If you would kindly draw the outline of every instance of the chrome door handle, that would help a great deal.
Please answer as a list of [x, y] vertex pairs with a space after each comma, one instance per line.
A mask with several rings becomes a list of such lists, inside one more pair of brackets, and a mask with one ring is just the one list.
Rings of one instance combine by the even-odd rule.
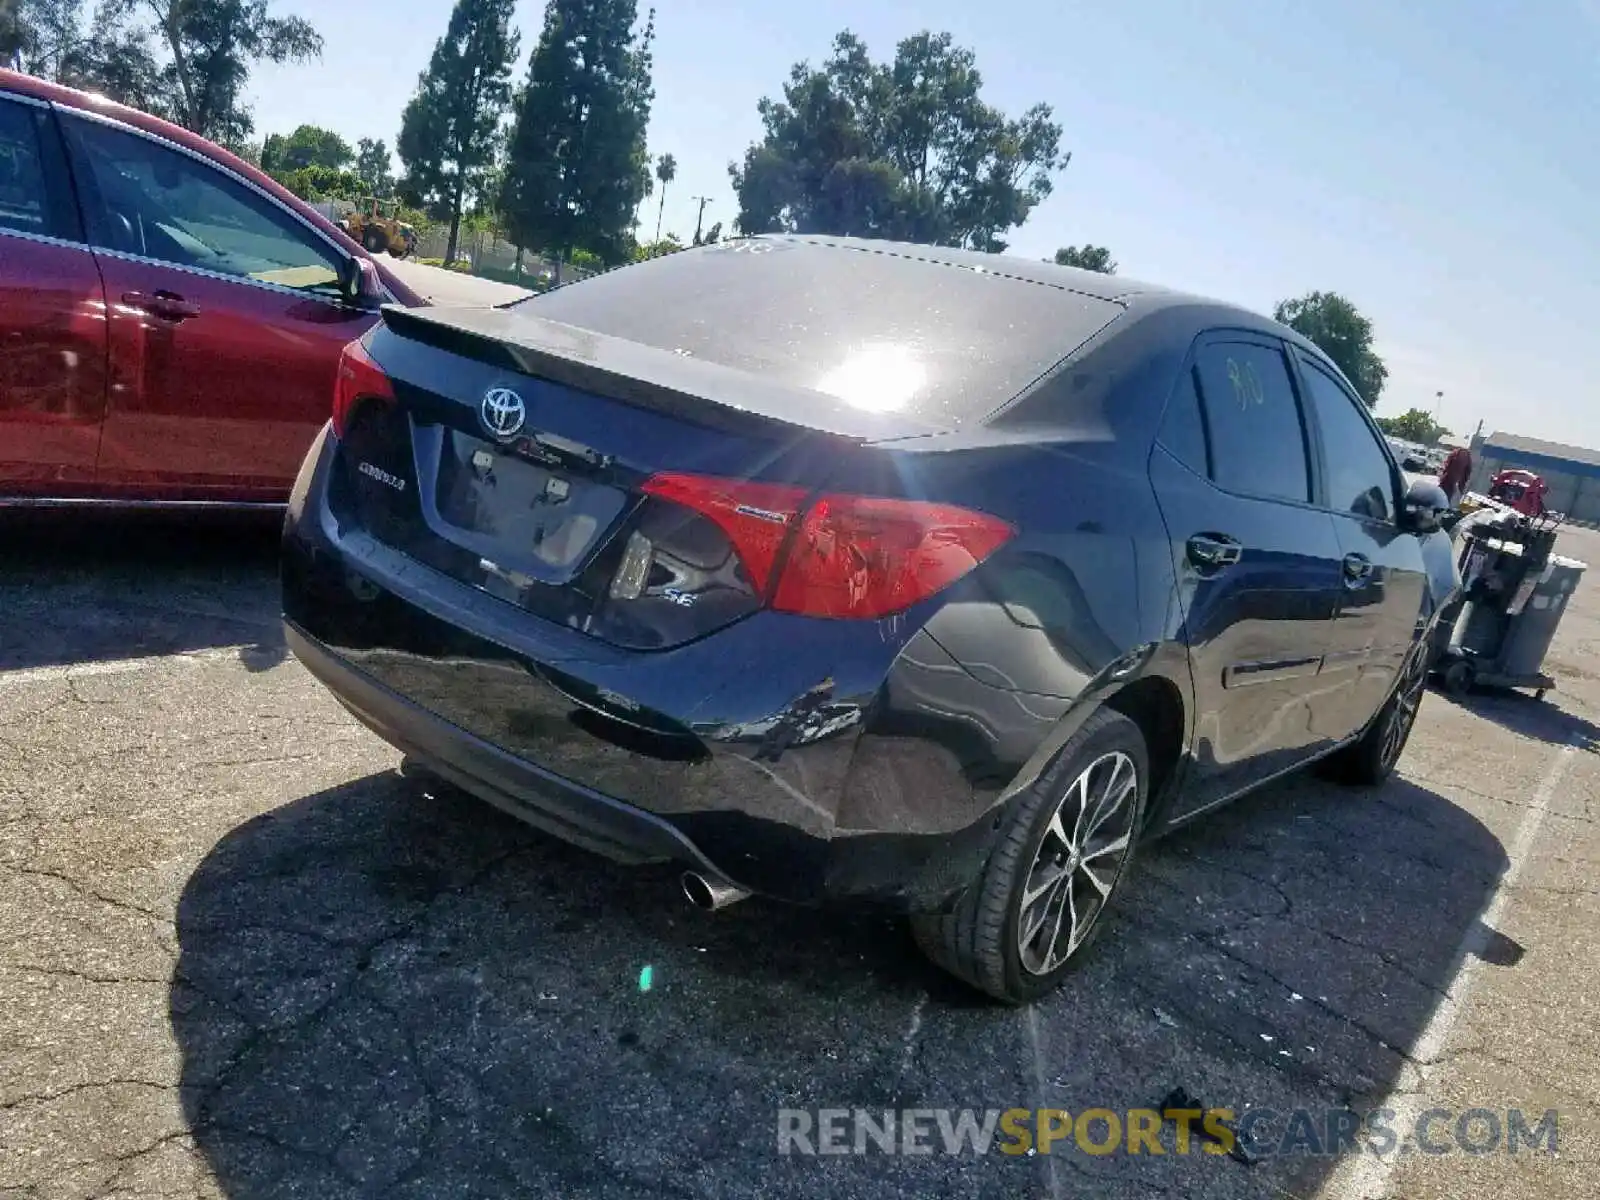
[[199, 316], [200, 309], [177, 294], [169, 291], [159, 290], [153, 294], [132, 291], [122, 294], [123, 303], [165, 320], [178, 321]]
[[1241, 560], [1242, 548], [1238, 542], [1226, 535], [1198, 534], [1189, 538], [1186, 544], [1188, 557], [1195, 566], [1205, 568], [1219, 568], [1235, 564]]
[[1352, 583], [1363, 581], [1371, 575], [1373, 568], [1371, 561], [1364, 555], [1357, 553], [1346, 554], [1343, 560], [1343, 569], [1346, 580]]

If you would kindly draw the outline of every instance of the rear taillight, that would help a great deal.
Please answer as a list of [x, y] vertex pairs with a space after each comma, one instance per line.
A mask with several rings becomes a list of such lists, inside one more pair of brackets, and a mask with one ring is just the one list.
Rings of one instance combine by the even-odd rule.
[[692, 475], [654, 475], [643, 490], [695, 510], [717, 524], [728, 535], [754, 585], [776, 610], [820, 617], [873, 618], [900, 611], [943, 590], [977, 566], [1016, 533], [1012, 526], [994, 517], [955, 506], [922, 501], [825, 493], [802, 511], [806, 490], [796, 487]]
[[1016, 533], [1010, 525], [986, 514], [930, 502], [824, 494], [805, 514], [790, 549], [771, 605], [778, 610], [825, 617], [870, 618], [897, 612], [941, 591], [972, 570]]
[[658, 474], [645, 481], [644, 492], [669, 500], [702, 514], [722, 529], [732, 543], [758, 595], [766, 595], [772, 572], [785, 538], [807, 493], [803, 488], [687, 474]]
[[395, 397], [391, 381], [369, 354], [358, 339], [345, 345], [338, 363], [332, 411], [332, 422], [335, 433], [342, 438], [345, 433], [351, 413], [359, 399], [376, 398], [393, 402]]

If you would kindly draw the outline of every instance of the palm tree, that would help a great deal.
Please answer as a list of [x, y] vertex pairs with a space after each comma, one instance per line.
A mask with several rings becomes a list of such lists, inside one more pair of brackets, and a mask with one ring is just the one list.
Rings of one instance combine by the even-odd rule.
[[633, 231], [636, 241], [639, 227], [642, 223], [642, 213], [643, 203], [653, 194], [655, 182], [649, 160], [647, 159], [640, 164], [641, 196], [639, 203], [636, 209]]
[[676, 164], [674, 156], [669, 153], [662, 155], [658, 161], [655, 174], [656, 179], [661, 183], [661, 195], [658, 211], [658, 220], [654, 242], [660, 243], [662, 217], [668, 185], [676, 178]]

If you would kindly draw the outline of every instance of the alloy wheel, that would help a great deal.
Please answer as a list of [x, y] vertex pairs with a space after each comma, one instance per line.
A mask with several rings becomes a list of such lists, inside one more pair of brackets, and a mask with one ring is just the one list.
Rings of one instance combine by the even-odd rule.
[[1018, 954], [1023, 968], [1033, 975], [1045, 975], [1059, 967], [1082, 945], [1104, 908], [1131, 849], [1139, 783], [1136, 765], [1126, 753], [1114, 750], [1092, 761], [1067, 787], [1040, 840], [1024, 886], [1017, 921]]
[[1386, 772], [1397, 760], [1405, 744], [1419, 708], [1427, 677], [1427, 656], [1419, 646], [1408, 660], [1388, 715], [1384, 730], [1380, 758], [1381, 765]]

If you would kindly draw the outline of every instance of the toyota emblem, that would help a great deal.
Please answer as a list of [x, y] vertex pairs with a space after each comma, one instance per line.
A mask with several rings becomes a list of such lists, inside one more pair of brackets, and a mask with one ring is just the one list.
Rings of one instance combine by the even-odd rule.
[[497, 387], [486, 391], [480, 403], [480, 419], [488, 432], [498, 438], [508, 438], [521, 431], [526, 419], [526, 404], [519, 394], [507, 388]]

